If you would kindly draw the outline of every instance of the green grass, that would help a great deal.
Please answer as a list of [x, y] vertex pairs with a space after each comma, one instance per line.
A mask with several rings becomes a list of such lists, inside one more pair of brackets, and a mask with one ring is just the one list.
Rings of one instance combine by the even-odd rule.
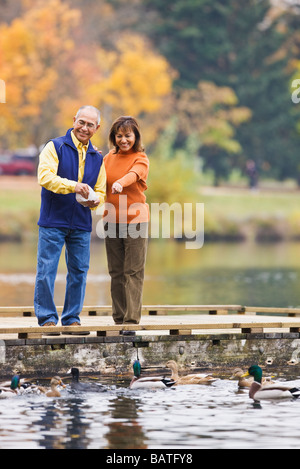
[[298, 240], [300, 236], [300, 191], [291, 191], [279, 192], [278, 190], [258, 191], [251, 191], [247, 189], [211, 188], [207, 188], [202, 190], [199, 197], [199, 201], [203, 202], [205, 207], [205, 230], [206, 240], [222, 239], [235, 240], [254, 239], [262, 241]]
[[0, 177], [0, 240], [12, 240], [19, 241], [36, 236], [37, 226], [36, 226], [39, 214], [40, 202], [40, 188], [36, 182], [35, 178], [30, 179], [26, 179], [26, 184], [21, 177], [16, 177], [8, 180], [4, 178], [2, 185]]
[[39, 211], [40, 203], [40, 194], [35, 191], [27, 191], [23, 193], [3, 193], [0, 188], [0, 209], [1, 219], [4, 214], [21, 213], [29, 211]]
[[290, 215], [294, 212], [300, 210], [300, 191], [289, 191], [282, 193], [275, 191], [257, 191], [253, 192], [249, 190], [231, 189], [221, 189], [209, 189], [200, 191], [199, 201], [204, 203], [207, 211], [217, 214], [219, 213], [227, 216], [240, 218], [240, 219], [252, 217], [257, 215], [276, 216], [286, 216]]

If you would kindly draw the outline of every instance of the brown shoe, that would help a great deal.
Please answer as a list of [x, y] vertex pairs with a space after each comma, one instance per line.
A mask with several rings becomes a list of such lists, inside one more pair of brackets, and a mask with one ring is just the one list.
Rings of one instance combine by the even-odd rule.
[[[66, 332], [63, 334], [70, 335], [88, 335], [91, 333], [88, 331], [81, 331], [79, 329], [77, 333], [77, 331], [75, 332]], [[70, 326], [76, 326], [81, 327], [81, 324], [77, 322], [75, 322], [69, 325]]]
[[[52, 336], [59, 336], [60, 334], [60, 332], [46, 332], [44, 333], [43, 334], [43, 335]], [[48, 322], [44, 324], [43, 323], [42, 327], [52, 326], [56, 326], [57, 325], [53, 322]]]

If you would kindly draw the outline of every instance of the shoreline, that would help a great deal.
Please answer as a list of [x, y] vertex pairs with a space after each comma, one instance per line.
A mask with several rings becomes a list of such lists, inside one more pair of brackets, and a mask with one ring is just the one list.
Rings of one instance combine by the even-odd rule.
[[[253, 191], [247, 188], [226, 186], [219, 187], [199, 187], [199, 196], [194, 204], [204, 205], [204, 243], [229, 242], [246, 242], [250, 241], [260, 243], [293, 242], [300, 242], [300, 190], [289, 188], [283, 186], [281, 190], [277, 187], [269, 188], [263, 187]], [[40, 188], [34, 176], [2, 176], [0, 178], [0, 242], [20, 242], [37, 239], [38, 231], [37, 221], [39, 216], [40, 200]], [[174, 222], [171, 212], [170, 223], [170, 239], [181, 242], [192, 241], [196, 238], [203, 238], [203, 233], [197, 232], [197, 226], [194, 219], [189, 221], [190, 233], [178, 228]], [[102, 218], [93, 212], [93, 228], [92, 237], [93, 241], [98, 240], [97, 232], [97, 225]], [[151, 224], [156, 232], [155, 236], [157, 239], [157, 227], [161, 222], [161, 214], [157, 213], [151, 215]], [[149, 199], [146, 200], [149, 205], [158, 203]], [[176, 236], [176, 232], [180, 232], [180, 237]], [[151, 239], [151, 230], [148, 235]], [[164, 202], [159, 203], [162, 207]]]

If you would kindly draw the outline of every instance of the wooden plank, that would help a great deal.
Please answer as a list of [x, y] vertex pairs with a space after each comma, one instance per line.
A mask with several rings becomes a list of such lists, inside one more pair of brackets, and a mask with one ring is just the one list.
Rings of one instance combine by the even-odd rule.
[[38, 339], [43, 337], [43, 334], [41, 332], [39, 333], [20, 332], [19, 332], [18, 334], [18, 338], [21, 339]]
[[218, 309], [220, 310], [216, 309], [218, 310], [209, 310], [209, 314], [212, 315], [223, 315], [228, 314], [228, 309]]
[[267, 320], [269, 321], [233, 322], [235, 321], [219, 322], [214, 321], [206, 322], [173, 322], [169, 324], [165, 323], [130, 325], [126, 326], [120, 325], [89, 325], [81, 326], [79, 330], [77, 326], [47, 326], [42, 328], [39, 326], [1, 327], [0, 328], [0, 334], [17, 334], [21, 338], [32, 337], [37, 334], [39, 335], [54, 332], [59, 332], [63, 334], [67, 332], [95, 332], [99, 335], [118, 335], [120, 330], [151, 331], [169, 331], [171, 335], [186, 334], [190, 334], [194, 331], [201, 330], [226, 330], [230, 329], [251, 332], [262, 332], [266, 329], [279, 329], [286, 328], [292, 331], [300, 331], [300, 321], [291, 322], [287, 320], [282, 322]]
[[[8, 335], [17, 334], [20, 338], [39, 337], [43, 334], [58, 332], [64, 334], [67, 332], [93, 332], [99, 335], [107, 336], [114, 335], [119, 335], [119, 331], [123, 329], [156, 333], [160, 331], [165, 331], [172, 335], [177, 335], [197, 333], [197, 331], [206, 331], [213, 330], [217, 332], [231, 330], [230, 333], [235, 331], [250, 332], [263, 332], [267, 330], [284, 329], [294, 332], [300, 332], [300, 320], [296, 319], [280, 318], [257, 316], [255, 318], [240, 315], [236, 314], [224, 316], [214, 316], [194, 314], [175, 315], [171, 316], [166, 314], [164, 318], [158, 316], [147, 319], [143, 317], [141, 324], [124, 326], [120, 325], [117, 326], [112, 323], [112, 319], [85, 317], [82, 321], [83, 325], [79, 329], [75, 326], [69, 326], [41, 327], [37, 325], [35, 318], [24, 318], [20, 317], [6, 318], [2, 319], [0, 330], [1, 335]], [[203, 308], [207, 308], [212, 305], [202, 305]], [[183, 305], [174, 305], [175, 307], [182, 308]], [[199, 308], [199, 305], [192, 305], [190, 306]], [[22, 310], [29, 310], [25, 306]], [[164, 305], [168, 307], [173, 305]], [[188, 308], [189, 304], [184, 306]]]
[[26, 306], [24, 307], [0, 307], [0, 316], [3, 317], [30, 317], [35, 315], [34, 312], [34, 307], [30, 306]]
[[225, 314], [229, 311], [243, 311], [243, 305], [221, 305], [145, 305], [141, 308], [143, 312], [149, 312], [149, 314], [154, 315], [158, 312], [162, 312], [175, 311], [185, 312], [189, 311], [190, 312], [194, 311], [197, 312], [204, 311], [208, 312], [213, 311], [213, 312], [218, 311], [224, 311]]
[[97, 331], [97, 336], [101, 336], [102, 338], [102, 336], [109, 337], [119, 336], [120, 334], [119, 335], [119, 330], [114, 331], [102, 330], [101, 331]]
[[248, 328], [242, 327], [241, 329], [242, 333], [263, 333], [264, 331], [265, 330], [261, 327], [251, 326], [253, 327], [246, 327]]
[[251, 307], [245, 306], [247, 307], [244, 307], [245, 314], [250, 313], [254, 313], [275, 314], [279, 314], [279, 315], [283, 314], [287, 314], [291, 317], [296, 317], [300, 315], [300, 308], [279, 307], [278, 308], [274, 307]]
[[261, 321], [249, 322], [231, 322], [210, 322], [184, 323], [142, 324], [134, 324], [125, 326], [123, 325], [95, 325], [81, 326], [80, 329], [76, 326], [47, 326], [42, 328], [38, 326], [0, 327], [0, 334], [11, 332], [9, 333], [27, 332], [38, 333], [42, 332], [59, 332], [63, 333], [67, 332], [86, 331], [105, 331], [134, 330], [138, 331], [149, 330], [156, 330], [189, 329], [193, 330], [208, 329], [236, 329], [256, 327], [269, 328], [279, 328], [300, 327], [300, 322], [275, 322], [269, 321], [265, 322]]
[[179, 329], [171, 329], [170, 331], [170, 335], [190, 335], [192, 334], [192, 330], [190, 329], [185, 329], [181, 328]]
[[[142, 313], [147, 313], [150, 315], [164, 314], [166, 312], [176, 311], [179, 312], [202, 312], [206, 311], [221, 314], [227, 314], [228, 311], [234, 311], [243, 312], [243, 305], [142, 305]], [[27, 306], [5, 307], [1, 306], [0, 309], [0, 317], [18, 317], [35, 316], [34, 307], [32, 306]], [[112, 305], [93, 305], [91, 306], [85, 306], [82, 308], [81, 315], [95, 316], [100, 315], [111, 314], [112, 310]], [[64, 306], [58, 306], [57, 309], [58, 313], [62, 312]]]
[[[228, 314], [228, 312], [235, 312], [238, 314], [255, 314], [259, 313], [266, 314], [270, 314], [287, 315], [291, 317], [296, 317], [300, 316], [300, 308], [280, 307], [281, 308], [271, 307], [259, 307], [236, 305], [158, 305], [143, 305], [142, 310], [143, 314], [155, 315], [164, 314], [170, 312], [207, 312], [210, 314]], [[27, 306], [3, 307], [0, 307], [0, 317], [34, 317], [35, 315], [33, 306]], [[84, 306], [81, 313], [82, 316], [87, 316], [110, 315], [112, 311], [112, 305], [99, 305], [95, 306], [91, 306]], [[58, 305], [57, 309], [58, 313], [62, 313], [63, 307]]]

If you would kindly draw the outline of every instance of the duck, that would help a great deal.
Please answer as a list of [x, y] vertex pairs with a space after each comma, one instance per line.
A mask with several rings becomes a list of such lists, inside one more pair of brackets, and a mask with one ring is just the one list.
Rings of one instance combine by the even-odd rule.
[[11, 378], [10, 386], [6, 385], [6, 383], [0, 386], [0, 399], [4, 399], [8, 398], [15, 397], [18, 395], [18, 389], [20, 385], [19, 377], [17, 376], [13, 376], [12, 380]]
[[3, 383], [0, 387], [0, 398], [2, 399], [16, 396], [21, 393], [20, 392], [21, 385], [20, 382], [20, 376], [18, 375], [14, 375], [11, 380], [9, 384], [9, 382]]
[[173, 360], [169, 360], [166, 364], [167, 368], [171, 369], [172, 372], [171, 379], [175, 381], [177, 386], [178, 385], [201, 384], [211, 383], [217, 380], [218, 379], [208, 374], [203, 374], [199, 373], [195, 374], [190, 374], [183, 376], [179, 376], [178, 371], [178, 367], [177, 363]]
[[51, 389], [46, 391], [44, 394], [48, 397], [61, 397], [61, 394], [58, 388], [58, 386], [60, 386], [64, 388], [66, 387], [59, 376], [55, 376], [55, 377], [51, 379], [50, 385]]
[[72, 377], [71, 386], [72, 390], [86, 392], [103, 392], [107, 390], [107, 389], [104, 385], [100, 384], [84, 382], [84, 383], [79, 381], [79, 369], [75, 367], [72, 367], [67, 373], [72, 375]]
[[139, 360], [136, 360], [133, 364], [134, 375], [129, 386], [129, 389], [162, 389], [169, 388], [175, 385], [175, 381], [171, 378], [159, 377], [145, 377], [141, 378], [141, 366]]
[[[254, 379], [252, 375], [248, 378], [245, 377], [245, 372], [240, 368], [235, 368], [232, 375], [229, 379], [231, 380], [236, 379], [238, 380], [238, 386], [239, 388], [250, 387]], [[272, 381], [271, 377], [263, 377], [262, 380], [262, 384], [263, 386], [267, 384], [274, 384], [274, 381]]]
[[249, 392], [249, 397], [253, 399], [256, 403], [264, 399], [271, 399], [292, 398], [290, 397], [298, 398], [300, 395], [300, 388], [282, 385], [278, 383], [272, 384], [268, 384], [262, 385], [262, 375], [263, 373], [261, 367], [257, 365], [252, 365], [244, 375], [242, 375], [243, 377], [252, 376], [254, 380], [250, 387]]
[[37, 384], [35, 384], [25, 380], [22, 381], [19, 375], [15, 375], [12, 379], [12, 383], [11, 385], [12, 389], [17, 388], [18, 388], [18, 394], [28, 394], [32, 393], [37, 394], [45, 394], [47, 390], [47, 389]]
[[30, 380], [25, 379], [21, 379], [20, 374], [20, 373], [16, 371], [10, 380], [0, 383], [0, 387], [15, 389], [16, 389], [21, 386], [25, 387], [29, 385], [30, 384]]
[[[38, 385], [31, 383], [30, 381], [21, 379], [20, 375], [18, 374], [17, 374], [12, 377], [10, 384], [9, 391], [14, 393], [17, 394], [25, 394], [32, 393], [41, 394], [46, 392], [46, 389]], [[5, 383], [0, 386], [1, 390], [7, 391], [7, 383]]]
[[1, 388], [0, 389], [0, 399], [3, 399], [15, 397], [19, 394], [18, 393], [13, 391], [8, 388], [5, 389]]

